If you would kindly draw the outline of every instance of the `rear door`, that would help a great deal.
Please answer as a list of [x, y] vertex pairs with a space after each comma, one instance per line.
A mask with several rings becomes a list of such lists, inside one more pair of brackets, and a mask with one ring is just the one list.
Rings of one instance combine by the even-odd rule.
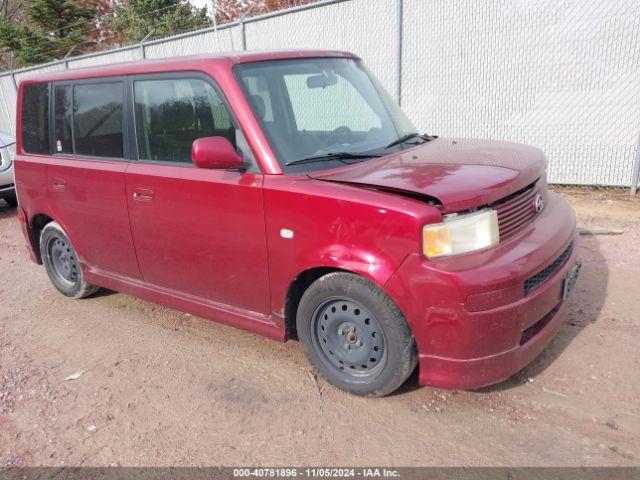
[[124, 79], [120, 78], [104, 78], [97, 80], [53, 83], [52, 87], [51, 138], [54, 152], [47, 165], [48, 193], [52, 211], [69, 235], [83, 262], [93, 269], [119, 276], [140, 279], [129, 223], [125, 192], [125, 173], [127, 164], [125, 150], [127, 131], [124, 113], [125, 97]]
[[[144, 281], [154, 286], [189, 297], [268, 314], [270, 310], [269, 290], [261, 173], [257, 171], [249, 149], [218, 87], [206, 75], [195, 73], [159, 75], [144, 75], [131, 78], [130, 91], [133, 99], [134, 121], [133, 131], [138, 159], [130, 164], [126, 176], [127, 202], [138, 261]], [[248, 171], [197, 169], [191, 161], [191, 146], [194, 140], [209, 136], [223, 136], [240, 149], [247, 163]]]

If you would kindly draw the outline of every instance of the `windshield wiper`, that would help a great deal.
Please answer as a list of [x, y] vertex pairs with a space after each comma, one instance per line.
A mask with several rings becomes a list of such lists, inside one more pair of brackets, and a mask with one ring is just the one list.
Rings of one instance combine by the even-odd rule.
[[427, 142], [437, 138], [437, 136], [432, 136], [425, 134], [421, 135], [417, 133], [411, 133], [402, 136], [389, 144], [385, 148], [389, 148], [398, 145], [414, 138], [419, 138]]
[[416, 133], [411, 133], [402, 136], [385, 146], [384, 148], [389, 148], [398, 145], [416, 137], [420, 137], [420, 134]]
[[285, 163], [285, 166], [297, 165], [302, 164], [315, 162], [320, 161], [329, 161], [336, 160], [340, 161], [350, 159], [363, 159], [376, 158], [381, 155], [359, 153], [341, 152], [332, 152], [328, 153], [319, 155], [315, 155], [298, 159]]

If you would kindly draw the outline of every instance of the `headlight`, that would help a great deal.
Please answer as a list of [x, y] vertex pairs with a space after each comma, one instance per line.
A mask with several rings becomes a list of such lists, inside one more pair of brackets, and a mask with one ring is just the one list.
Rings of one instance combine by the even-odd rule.
[[497, 214], [494, 210], [489, 209], [469, 214], [446, 216], [443, 223], [428, 225], [423, 227], [423, 253], [430, 258], [459, 254], [483, 249], [497, 244], [499, 240], [499, 234]]

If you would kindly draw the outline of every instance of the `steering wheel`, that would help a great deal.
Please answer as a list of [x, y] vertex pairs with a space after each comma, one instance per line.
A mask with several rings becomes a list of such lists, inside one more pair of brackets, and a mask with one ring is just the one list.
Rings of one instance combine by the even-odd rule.
[[326, 148], [331, 145], [346, 143], [350, 140], [353, 132], [349, 127], [345, 126], [340, 126], [333, 130], [328, 136], [326, 140], [322, 145], [321, 150]]

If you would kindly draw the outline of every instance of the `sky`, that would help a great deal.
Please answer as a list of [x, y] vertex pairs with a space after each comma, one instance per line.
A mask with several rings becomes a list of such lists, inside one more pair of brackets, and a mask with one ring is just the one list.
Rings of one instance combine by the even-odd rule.
[[189, 0], [190, 3], [199, 8], [206, 6], [208, 6], [208, 0]]

